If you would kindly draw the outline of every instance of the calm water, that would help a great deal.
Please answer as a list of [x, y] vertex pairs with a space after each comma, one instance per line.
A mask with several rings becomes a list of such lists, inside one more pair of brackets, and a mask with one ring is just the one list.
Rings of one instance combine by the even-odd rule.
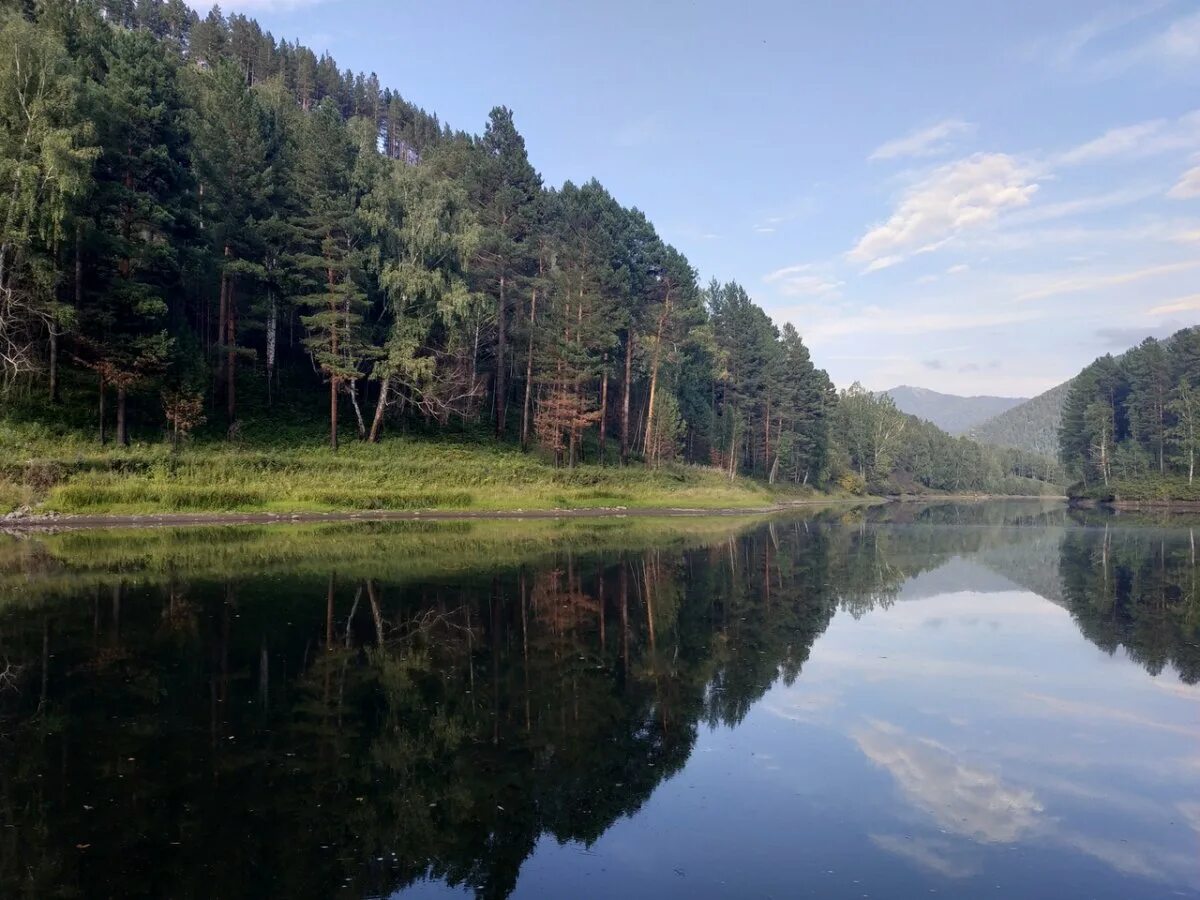
[[1140, 523], [1037, 504], [876, 510], [757, 521], [703, 519], [373, 524], [94, 532], [0, 538], [0, 892], [5, 897], [689, 897], [1200, 897], [1200, 590], [1193, 529], [1184, 521]]

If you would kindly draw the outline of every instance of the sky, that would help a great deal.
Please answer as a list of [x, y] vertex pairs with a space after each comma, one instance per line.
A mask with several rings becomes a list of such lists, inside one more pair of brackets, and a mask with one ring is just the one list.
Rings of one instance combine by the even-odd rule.
[[252, 14], [271, 32], [332, 53], [342, 68], [377, 72], [382, 82], [456, 127], [479, 133], [493, 105], [509, 106], [547, 185], [598, 178], [621, 203], [641, 209], [707, 280], [738, 280], [779, 325], [790, 320], [839, 387], [858, 381], [877, 391], [905, 383], [957, 394], [1036, 395], [1075, 374], [1095, 357], [1200, 321], [1200, 0], [956, 0], [799, 2], [645, 0], [400, 3], [387, 0], [230, 0], [222, 9]]

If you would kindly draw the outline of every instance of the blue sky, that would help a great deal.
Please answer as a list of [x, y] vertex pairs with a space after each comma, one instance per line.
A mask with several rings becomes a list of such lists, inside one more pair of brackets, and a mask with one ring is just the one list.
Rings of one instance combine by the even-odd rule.
[[1031, 395], [1069, 378], [1095, 356], [1200, 321], [1200, 2], [1196, 0], [1005, 0], [716, 3], [659, 0], [560, 3], [528, 0], [407, 4], [369, 0], [241, 0], [222, 9], [253, 14], [277, 36], [293, 37], [334, 54], [341, 66], [377, 72], [383, 82], [457, 127], [479, 132], [492, 105], [511, 106], [535, 164], [549, 185], [597, 177], [623, 203], [640, 207], [704, 278], [738, 279], [778, 322], [792, 321], [840, 387], [857, 379], [875, 390], [905, 383], [956, 393]]

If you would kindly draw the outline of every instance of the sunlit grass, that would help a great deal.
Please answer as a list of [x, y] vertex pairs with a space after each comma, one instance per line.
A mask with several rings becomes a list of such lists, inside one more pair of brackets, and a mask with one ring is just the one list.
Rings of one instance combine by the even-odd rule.
[[780, 499], [814, 496], [811, 490], [770, 487], [749, 479], [728, 480], [723, 473], [702, 467], [670, 466], [655, 470], [636, 464], [625, 467], [589, 464], [559, 469], [543, 458], [505, 445], [398, 437], [373, 445], [349, 441], [336, 454], [325, 447], [273, 445], [262, 439], [240, 445], [217, 441], [195, 444], [176, 454], [165, 444], [141, 443], [127, 448], [103, 447], [65, 435], [37, 434], [34, 428], [9, 429], [0, 439], [0, 511], [27, 505], [48, 513], [143, 514], [162, 512], [286, 512], [354, 510], [476, 510], [681, 507], [708, 508], [749, 508], [767, 506]]

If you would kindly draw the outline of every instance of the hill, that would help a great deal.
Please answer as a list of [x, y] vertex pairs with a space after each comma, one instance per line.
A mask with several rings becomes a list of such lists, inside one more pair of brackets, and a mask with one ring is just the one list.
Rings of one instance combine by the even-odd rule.
[[943, 430], [953, 435], [963, 434], [983, 422], [1025, 402], [1025, 398], [1011, 398], [988, 396], [965, 397], [945, 394], [919, 387], [901, 386], [886, 391], [901, 411], [933, 423]]
[[999, 446], [1010, 447], [1053, 458], [1057, 458], [1059, 449], [1058, 434], [1061, 423], [1063, 407], [1072, 382], [1068, 381], [1042, 394], [990, 418], [969, 429], [968, 435], [978, 442]]

